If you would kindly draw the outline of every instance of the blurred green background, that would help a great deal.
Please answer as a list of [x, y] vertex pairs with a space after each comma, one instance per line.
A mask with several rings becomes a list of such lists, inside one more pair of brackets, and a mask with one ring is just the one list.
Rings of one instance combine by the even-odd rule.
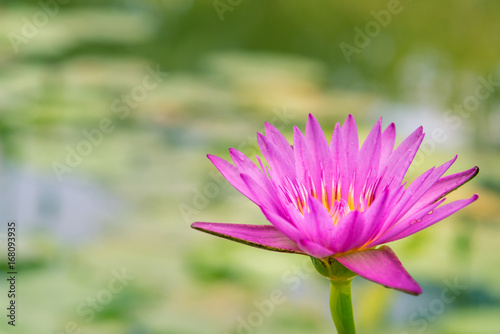
[[2, 275], [6, 274], [6, 223], [15, 219], [18, 227], [18, 316], [15, 329], [7, 324], [5, 275], [1, 287], [1, 333], [246, 333], [334, 333], [328, 308], [328, 283], [311, 270], [307, 257], [265, 252], [190, 230], [193, 221], [267, 223], [257, 208], [221, 178], [205, 156], [206, 152], [230, 159], [226, 148], [235, 147], [250, 155], [258, 154], [255, 135], [268, 120], [290, 137], [294, 124], [303, 129], [308, 112], [315, 114], [327, 134], [351, 112], [356, 118], [362, 138], [381, 115], [385, 125], [396, 122], [399, 142], [421, 124], [428, 136], [407, 177], [411, 181], [421, 172], [460, 154], [450, 173], [479, 165], [480, 175], [449, 198], [463, 198], [479, 192], [479, 201], [428, 230], [391, 245], [411, 274], [423, 285], [424, 294], [416, 298], [355, 278], [353, 285], [354, 312], [359, 333], [500, 333], [500, 222], [498, 206], [500, 195], [500, 93], [500, 1], [348, 1], [168, 0], [158, 1], [4, 0], [0, 6], [0, 140], [1, 158], [0, 200]]

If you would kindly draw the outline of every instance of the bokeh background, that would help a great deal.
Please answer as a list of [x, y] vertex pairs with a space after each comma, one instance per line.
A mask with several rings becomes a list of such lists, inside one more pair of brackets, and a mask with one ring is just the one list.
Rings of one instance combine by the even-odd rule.
[[[397, 124], [398, 142], [422, 124], [427, 135], [421, 150], [407, 176], [408, 182], [427, 169], [460, 155], [450, 173], [479, 165], [481, 174], [449, 198], [469, 197], [478, 192], [481, 198], [470, 207], [427, 230], [391, 245], [407, 268], [424, 287], [424, 294], [416, 298], [355, 278], [353, 285], [354, 312], [359, 333], [500, 333], [500, 221], [498, 208], [500, 188], [500, 26], [498, 1], [410, 0], [364, 1], [150, 0], [139, 1], [91, 0], [4, 0], [0, 5], [0, 146], [1, 152], [0, 213], [2, 333], [175, 333], [334, 333], [328, 308], [328, 282], [312, 271], [306, 257], [266, 252], [206, 235], [189, 228], [194, 220], [266, 224], [260, 210], [221, 178], [205, 156], [206, 152], [230, 159], [227, 148], [235, 147], [252, 156], [257, 153], [255, 135], [268, 120], [290, 137], [294, 124], [303, 129], [308, 113], [315, 114], [327, 134], [351, 112], [356, 118], [362, 139], [379, 117]], [[18, 227], [18, 316], [15, 329], [6, 324], [6, 224], [15, 219]]]

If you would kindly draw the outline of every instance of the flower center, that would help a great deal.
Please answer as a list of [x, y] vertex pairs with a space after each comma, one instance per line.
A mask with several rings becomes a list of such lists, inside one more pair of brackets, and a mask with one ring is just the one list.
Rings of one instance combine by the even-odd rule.
[[303, 215], [305, 211], [309, 212], [308, 203], [309, 197], [311, 196], [321, 201], [323, 205], [328, 211], [335, 225], [336, 223], [350, 212], [356, 210], [362, 212], [366, 210], [373, 202], [375, 189], [374, 185], [368, 187], [364, 186], [357, 200], [354, 196], [354, 186], [351, 182], [347, 196], [342, 197], [342, 189], [340, 182], [332, 181], [332, 185], [330, 189], [327, 188], [322, 177], [320, 192], [317, 192], [313, 182], [310, 179], [309, 187], [298, 182], [298, 180], [292, 181], [288, 178], [288, 187], [282, 189], [285, 195], [288, 199], [300, 212]]

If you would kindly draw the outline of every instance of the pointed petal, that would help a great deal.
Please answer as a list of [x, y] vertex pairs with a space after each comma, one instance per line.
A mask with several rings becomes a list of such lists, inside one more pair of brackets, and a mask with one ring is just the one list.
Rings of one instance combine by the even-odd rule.
[[390, 156], [380, 182], [377, 188], [377, 193], [384, 190], [389, 185], [400, 185], [410, 165], [413, 160], [424, 137], [422, 130], [422, 127], [420, 127], [416, 130], [402, 142]]
[[251, 200], [257, 204], [259, 203], [258, 199], [256, 198], [248, 188], [244, 181], [241, 179], [239, 170], [234, 166], [230, 163], [219, 157], [212, 155], [208, 154], [207, 156], [210, 160], [221, 173], [228, 181], [232, 185], [239, 191]]
[[299, 231], [300, 231], [301, 235], [305, 236], [310, 239], [310, 229], [304, 218], [303, 214], [291, 203], [288, 203], [283, 205], [287, 217]]
[[257, 132], [257, 139], [259, 147], [267, 162], [270, 168], [270, 175], [272, 179], [280, 184], [284, 184], [284, 179], [287, 177], [291, 179], [295, 179], [295, 165], [283, 157], [283, 152], [279, 149], [267, 138], [261, 134]]
[[478, 196], [479, 195], [475, 194], [469, 199], [464, 199], [455, 201], [442, 206], [432, 211], [419, 221], [415, 222], [410, 221], [405, 224], [406, 228], [402, 232], [387, 241], [395, 241], [413, 234], [426, 228], [444, 219], [468, 205], [472, 203], [477, 200]]
[[312, 114], [309, 114], [308, 120], [307, 120], [305, 136], [306, 143], [316, 163], [321, 163], [330, 162], [331, 165], [331, 159], [328, 148], [328, 143], [324, 133], [320, 125], [316, 119]]
[[381, 151], [381, 124], [382, 120], [380, 119], [374, 126], [365, 140], [359, 152], [357, 159], [354, 188], [354, 206], [357, 207], [363, 189], [368, 189], [374, 182], [377, 178]]
[[265, 132], [266, 136], [277, 148], [281, 152], [288, 163], [293, 165], [294, 161], [293, 150], [291, 145], [283, 135], [277, 128], [270, 124], [266, 122], [265, 125]]
[[306, 125], [305, 139], [307, 146], [313, 160], [311, 166], [311, 167], [315, 168], [315, 174], [319, 176], [319, 179], [315, 180], [316, 190], [320, 193], [322, 190], [321, 178], [324, 178], [324, 184], [327, 185], [328, 195], [329, 199], [331, 194], [332, 172], [332, 160], [327, 140], [323, 131], [317, 120], [310, 113]]
[[[386, 233], [390, 229], [400, 221], [396, 219], [401, 215], [402, 209], [408, 202], [421, 185], [428, 179], [430, 175], [434, 170], [432, 167], [431, 169], [422, 174], [410, 184], [410, 186], [406, 189], [401, 189], [402, 193], [400, 197], [393, 201], [394, 205], [388, 208], [387, 216], [384, 220], [383, 224], [380, 225], [376, 233], [372, 238], [375, 239]], [[426, 212], [421, 213], [425, 214]], [[431, 209], [427, 210], [430, 211]]]
[[345, 146], [347, 157], [347, 164], [349, 173], [354, 173], [355, 168], [357, 160], [357, 156], [359, 149], [359, 141], [356, 123], [354, 118], [350, 113], [347, 118], [342, 127], [342, 135]]
[[412, 208], [411, 211], [418, 210], [425, 206], [437, 201], [464, 184], [476, 176], [479, 172], [479, 168], [477, 166], [465, 171], [447, 176], [441, 178], [432, 185]]
[[302, 238], [302, 233], [295, 227], [294, 223], [263, 207], [260, 207], [263, 213], [270, 223], [291, 240], [296, 242], [298, 240]]
[[422, 208], [431, 203], [426, 203], [426, 205], [418, 205], [422, 196], [448, 169], [456, 160], [456, 155], [455, 158], [436, 168], [434, 167], [422, 174], [410, 184], [399, 201], [391, 208], [391, 212], [384, 226], [380, 230], [378, 235], [383, 235], [386, 231], [399, 222], [411, 217], [422, 209]]
[[318, 244], [317, 243], [306, 238], [302, 238], [304, 239], [299, 240], [297, 244], [303, 252], [311, 256], [318, 258], [323, 258], [331, 256], [335, 253], [334, 252]]
[[396, 289], [411, 294], [417, 295], [422, 293], [422, 289], [414, 279], [408, 273], [392, 250], [387, 246], [383, 246], [377, 249], [370, 249], [349, 253], [339, 256], [334, 256], [337, 260], [350, 270], [367, 279], [383, 285], [387, 287]]
[[343, 253], [352, 250], [356, 244], [358, 244], [359, 237], [362, 232], [364, 228], [364, 221], [362, 216], [359, 211], [352, 211], [340, 220], [335, 227], [334, 232], [330, 238], [330, 248], [336, 253]]
[[274, 227], [266, 225], [255, 225], [233, 224], [195, 222], [197, 223], [191, 224], [192, 228], [214, 235], [251, 246], [279, 252], [304, 254], [294, 242], [289, 239]]
[[311, 239], [317, 243], [325, 247], [329, 247], [329, 237], [332, 233], [335, 227], [334, 223], [327, 209], [323, 206], [319, 200], [311, 196], [308, 201], [308, 207], [310, 210], [310, 212], [305, 211], [304, 216], [305, 224], [309, 229], [310, 233], [309, 234]]
[[[351, 180], [348, 173], [347, 158], [345, 146], [342, 136], [342, 131], [339, 123], [337, 123], [334, 130], [330, 143], [330, 150], [332, 158], [333, 171], [335, 176], [334, 179], [336, 182], [335, 186], [340, 186], [341, 192], [341, 196], [346, 199], [348, 198], [349, 187]], [[333, 194], [331, 198], [335, 198], [335, 193], [336, 189], [332, 189]]]
[[[228, 150], [236, 166], [240, 172], [240, 176], [255, 200], [261, 206], [268, 206], [272, 203], [277, 210], [279, 211], [280, 206], [276, 196], [276, 190], [274, 185], [266, 174], [258, 167], [243, 153], [235, 149], [232, 148]], [[260, 159], [257, 157], [260, 163]], [[262, 163], [261, 166], [263, 169]]]
[[389, 204], [394, 195], [388, 191], [384, 191], [376, 198], [372, 204], [366, 211], [362, 213], [363, 219], [364, 227], [361, 233], [360, 233], [358, 242], [354, 246], [353, 248], [357, 248], [362, 246], [366, 244], [377, 233], [387, 217], [386, 211]]
[[[418, 205], [421, 201], [422, 196], [433, 186], [436, 182], [451, 166], [457, 159], [457, 155], [454, 158], [438, 167], [434, 169], [430, 175], [426, 178], [422, 184], [418, 186], [409, 197], [406, 204], [401, 209], [399, 214], [396, 219], [399, 220], [404, 219], [420, 209], [426, 205]], [[431, 203], [426, 203], [427, 205]]]
[[395, 125], [394, 123], [391, 123], [384, 131], [382, 135], [381, 153], [380, 160], [381, 167], [386, 165], [384, 164], [386, 164], [389, 157], [392, 153], [394, 149], [395, 139], [396, 134]]
[[255, 180], [262, 187], [267, 189], [267, 184], [268, 178], [264, 172], [248, 158], [245, 154], [234, 148], [230, 148], [229, 151], [232, 159], [241, 174], [245, 174], [249, 176]]
[[[255, 179], [250, 176], [245, 174], [241, 174], [240, 176], [253, 196], [259, 200], [259, 205], [261, 208], [263, 207], [271, 210], [280, 216], [285, 217], [285, 213], [282, 205], [279, 199], [276, 195], [276, 192], [271, 189], [263, 188]], [[271, 188], [273, 184], [269, 184], [269, 188]]]
[[430, 212], [431, 212], [445, 201], [443, 199], [424, 208], [401, 221], [397, 221], [389, 226], [385, 224], [370, 244], [365, 247], [370, 248], [388, 242], [395, 236], [399, 234], [409, 227], [408, 226], [418, 222], [423, 218]]
[[294, 156], [295, 160], [296, 176], [299, 184], [301, 184], [305, 186], [308, 192], [310, 192], [312, 188], [311, 179], [319, 179], [318, 175], [314, 175], [315, 170], [311, 167], [312, 158], [305, 141], [305, 139], [301, 131], [296, 127], [294, 127], [294, 136], [293, 140], [294, 146]]

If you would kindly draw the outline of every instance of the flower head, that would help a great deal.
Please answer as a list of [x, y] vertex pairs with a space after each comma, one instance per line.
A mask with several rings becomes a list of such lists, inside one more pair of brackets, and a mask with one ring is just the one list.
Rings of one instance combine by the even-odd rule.
[[447, 203], [444, 196], [474, 177], [479, 172], [477, 167], [449, 176], [442, 176], [455, 161], [456, 157], [438, 167], [432, 168], [421, 175], [410, 184], [403, 183], [403, 179], [424, 137], [421, 126], [395, 148], [395, 127], [392, 123], [382, 132], [380, 119], [374, 126], [360, 148], [354, 116], [349, 115], [342, 126], [337, 122], [329, 144], [316, 118], [309, 114], [305, 135], [295, 126], [293, 134], [293, 147], [273, 125], [265, 124], [265, 136], [257, 133], [258, 143], [267, 165], [257, 156], [258, 166], [237, 149], [229, 149], [233, 164], [211, 154], [207, 156], [228, 181], [238, 190], [259, 206], [266, 218], [273, 225], [249, 225], [196, 222], [192, 226], [196, 229], [242, 243], [274, 251], [304, 254], [320, 259], [333, 258], [356, 274], [383, 285], [417, 295], [423, 291], [407, 272], [389, 247], [380, 245], [406, 237], [432, 225], [475, 201], [478, 196]]

